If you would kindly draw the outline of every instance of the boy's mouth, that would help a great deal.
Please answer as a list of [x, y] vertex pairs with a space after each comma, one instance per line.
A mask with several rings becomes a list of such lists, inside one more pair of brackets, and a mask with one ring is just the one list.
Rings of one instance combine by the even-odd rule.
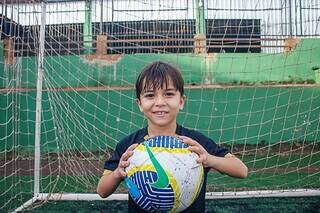
[[168, 113], [164, 111], [156, 111], [154, 112], [153, 113], [159, 116], [162, 116]]

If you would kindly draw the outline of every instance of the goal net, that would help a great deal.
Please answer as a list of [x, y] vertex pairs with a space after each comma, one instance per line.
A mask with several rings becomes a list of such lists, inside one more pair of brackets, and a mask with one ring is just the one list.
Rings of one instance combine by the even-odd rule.
[[[117, 143], [125, 136], [146, 126], [147, 122], [136, 106], [134, 83], [142, 68], [151, 61], [162, 60], [174, 65], [182, 71], [186, 85], [187, 103], [177, 118], [180, 125], [200, 131], [214, 140], [217, 144], [227, 147], [249, 167], [249, 176], [245, 179], [231, 178], [214, 171], [208, 173], [207, 198], [251, 197], [260, 196], [301, 196], [320, 195], [320, 116], [320, 39], [319, 4], [317, 0], [303, 1], [273, 0], [255, 1], [158, 0], [124, 0], [120, 1], [102, 0], [64, 1], [60, 0], [32, 1], [7, 0], [0, 4], [1, 17], [0, 68], [0, 211], [20, 211], [45, 203], [50, 200], [81, 200], [100, 199], [95, 190], [99, 179], [102, 174], [104, 161], [109, 158]], [[126, 199], [127, 188], [122, 184], [109, 199]]]

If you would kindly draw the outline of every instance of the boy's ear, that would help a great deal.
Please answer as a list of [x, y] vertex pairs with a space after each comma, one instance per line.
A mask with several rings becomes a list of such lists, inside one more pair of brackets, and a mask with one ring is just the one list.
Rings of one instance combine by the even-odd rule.
[[140, 111], [142, 112], [141, 103], [139, 99], [137, 97], [136, 102], [138, 106]]
[[187, 98], [187, 96], [183, 95], [180, 100], [180, 108], [178, 109], [183, 110], [184, 104]]

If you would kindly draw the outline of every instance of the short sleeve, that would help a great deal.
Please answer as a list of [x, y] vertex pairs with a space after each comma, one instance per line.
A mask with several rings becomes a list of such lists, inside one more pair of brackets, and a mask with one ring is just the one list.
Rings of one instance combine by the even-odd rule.
[[213, 140], [204, 136], [205, 138], [202, 140], [203, 142], [202, 146], [207, 150], [209, 154], [220, 157], [224, 157], [225, 155], [229, 153], [229, 150], [226, 148], [218, 146]]
[[121, 143], [118, 143], [116, 146], [115, 150], [113, 154], [109, 160], [105, 161], [104, 168], [105, 170], [109, 170], [114, 171], [118, 166], [120, 159], [122, 155], [126, 150]]
[[226, 148], [218, 146], [214, 141], [201, 133], [197, 131], [193, 130], [189, 130], [187, 136], [195, 140], [203, 146], [209, 154], [220, 157], [224, 157], [225, 155], [229, 153], [229, 150]]
[[147, 133], [147, 128], [144, 128], [128, 136], [123, 139], [117, 144], [115, 149], [114, 152], [109, 160], [105, 161], [104, 168], [104, 170], [109, 170], [114, 171], [118, 166], [120, 159], [123, 154], [128, 148], [128, 147], [134, 143], [140, 143], [144, 141], [144, 137]]

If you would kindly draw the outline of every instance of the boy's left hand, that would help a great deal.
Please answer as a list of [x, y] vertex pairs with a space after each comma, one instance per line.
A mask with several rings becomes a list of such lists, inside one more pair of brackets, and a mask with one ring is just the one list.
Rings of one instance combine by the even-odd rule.
[[197, 163], [201, 163], [204, 167], [208, 167], [207, 163], [208, 159], [208, 155], [209, 155], [207, 151], [196, 141], [188, 137], [184, 136], [178, 136], [183, 142], [189, 145], [189, 150], [193, 152], [194, 152], [199, 155], [199, 158], [197, 159]]

